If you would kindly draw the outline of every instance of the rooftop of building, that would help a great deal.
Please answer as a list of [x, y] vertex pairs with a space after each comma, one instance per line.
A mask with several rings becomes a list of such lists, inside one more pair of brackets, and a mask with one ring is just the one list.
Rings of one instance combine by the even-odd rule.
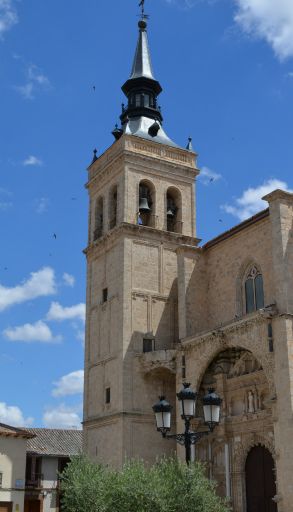
[[30, 439], [34, 438], [34, 434], [25, 429], [17, 428], [6, 424], [0, 423], [0, 436], [9, 437], [20, 437]]
[[63, 457], [77, 455], [82, 452], [82, 444], [83, 432], [80, 430], [73, 430], [37, 428], [28, 428], [27, 431], [35, 436], [33, 438], [28, 440], [27, 447], [27, 452], [29, 453], [46, 456], [54, 456]]

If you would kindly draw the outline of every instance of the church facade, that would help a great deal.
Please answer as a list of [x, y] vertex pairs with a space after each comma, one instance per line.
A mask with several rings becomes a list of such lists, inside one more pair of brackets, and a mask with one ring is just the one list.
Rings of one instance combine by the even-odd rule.
[[[87, 256], [87, 301], [84, 406], [84, 450], [92, 460], [120, 467], [126, 458], [142, 457], [150, 465], [158, 456], [175, 453], [183, 459], [184, 454], [174, 441], [162, 439], [156, 430], [152, 407], [158, 396], [164, 394], [173, 406], [173, 431], [181, 432], [183, 427], [176, 403], [176, 394], [184, 381], [190, 382], [201, 397], [212, 385], [223, 400], [220, 426], [196, 446], [195, 457], [205, 462], [207, 475], [218, 482], [218, 493], [228, 498], [235, 512], [291, 512], [293, 504], [293, 194], [277, 190], [265, 197], [268, 208], [203, 245], [197, 237], [195, 186], [198, 173], [197, 158], [190, 140], [185, 150], [169, 139], [162, 126], [163, 117], [158, 102], [161, 86], [154, 76], [148, 43], [146, 20], [139, 21], [139, 36], [131, 75], [122, 88], [128, 103], [122, 107], [121, 126], [114, 129], [115, 142], [100, 157], [95, 156], [88, 170], [89, 222]], [[204, 428], [199, 407], [198, 414], [192, 425], [194, 429]]]

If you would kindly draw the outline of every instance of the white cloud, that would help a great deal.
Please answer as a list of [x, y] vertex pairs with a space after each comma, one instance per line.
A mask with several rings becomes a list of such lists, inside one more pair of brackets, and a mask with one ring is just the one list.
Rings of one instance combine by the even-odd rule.
[[53, 383], [55, 387], [52, 392], [52, 395], [56, 397], [63, 396], [73, 395], [83, 393], [84, 375], [84, 370], [77, 370], [79, 371], [72, 372], [62, 377], [57, 381]]
[[32, 417], [25, 418], [22, 412], [19, 407], [15, 406], [9, 406], [4, 402], [0, 402], [0, 422], [7, 424], [12, 426], [19, 427], [31, 426], [34, 420]]
[[14, 86], [15, 90], [21, 94], [25, 99], [30, 100], [34, 99], [36, 93], [44, 91], [49, 90], [51, 86], [48, 77], [42, 72], [40, 68], [33, 64], [27, 65], [26, 74], [26, 80], [25, 84], [18, 86]]
[[66, 273], [64, 273], [63, 276], [63, 280], [65, 284], [66, 285], [70, 287], [74, 287], [75, 283], [75, 277], [73, 275]]
[[42, 160], [37, 157], [33, 155], [30, 155], [23, 161], [23, 165], [26, 166], [42, 166], [43, 163]]
[[273, 49], [277, 57], [282, 60], [293, 56], [293, 4], [292, 0], [234, 0], [237, 6], [237, 11], [234, 19], [239, 24], [243, 31], [258, 38], [265, 40]]
[[64, 307], [57, 302], [52, 302], [49, 311], [47, 315], [47, 320], [61, 321], [68, 320], [78, 319], [84, 322], [85, 320], [85, 304], [81, 303], [70, 307]]
[[290, 192], [292, 192], [288, 187], [287, 183], [277, 179], [270, 179], [261, 185], [255, 188], [250, 188], [244, 191], [241, 197], [235, 199], [235, 205], [223, 205], [222, 209], [228, 213], [233, 215], [238, 218], [242, 221], [252, 216], [259, 211], [268, 207], [267, 202], [262, 200], [262, 197], [276, 189], [281, 189]]
[[18, 86], [14, 86], [14, 88], [18, 93], [19, 91], [20, 95], [27, 99], [31, 100], [34, 99], [33, 88], [34, 90], [33, 83], [29, 82], [24, 85]]
[[50, 205], [50, 200], [47, 198], [44, 197], [36, 200], [35, 199], [36, 211], [38, 214], [42, 214], [48, 211], [49, 203]]
[[56, 293], [56, 287], [54, 270], [49, 267], [44, 267], [44, 268], [36, 272], [31, 273], [30, 278], [19, 285], [10, 288], [0, 285], [0, 312], [11, 306], [35, 299], [42, 296], [48, 296]]
[[44, 87], [44, 86], [49, 87], [50, 85], [49, 79], [44, 74], [36, 65], [32, 64], [28, 67], [27, 73], [29, 81], [34, 82]]
[[13, 4], [12, 0], [0, 0], [0, 38], [2, 38], [5, 33], [9, 30], [18, 22], [18, 18], [16, 10]]
[[5, 329], [2, 334], [11, 341], [17, 341], [31, 343], [31, 342], [50, 343], [56, 343], [62, 341], [62, 335], [54, 336], [50, 328], [41, 320], [33, 324], [28, 323], [21, 326], [14, 327]]
[[77, 429], [81, 429], [81, 419], [78, 413], [75, 408], [70, 408], [62, 405], [57, 408], [47, 409], [43, 416], [43, 422], [45, 427], [50, 428]]
[[208, 185], [217, 181], [221, 179], [222, 178], [221, 174], [217, 173], [209, 168], [204, 166], [201, 170], [200, 173], [199, 178], [202, 182], [204, 185]]

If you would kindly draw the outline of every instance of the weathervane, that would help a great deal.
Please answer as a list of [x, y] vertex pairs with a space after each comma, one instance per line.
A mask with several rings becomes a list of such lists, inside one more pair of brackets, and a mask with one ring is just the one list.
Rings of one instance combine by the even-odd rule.
[[141, 7], [141, 19], [143, 20], [149, 17], [148, 16], [148, 15], [145, 14], [145, 10], [144, 3], [145, 5], [145, 0], [141, 0], [139, 4], [139, 7]]

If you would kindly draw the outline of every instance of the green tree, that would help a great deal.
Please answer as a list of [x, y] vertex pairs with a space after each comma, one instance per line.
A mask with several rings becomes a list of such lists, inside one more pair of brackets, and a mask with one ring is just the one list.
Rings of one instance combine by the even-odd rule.
[[74, 457], [61, 476], [62, 503], [66, 512], [228, 512], [228, 506], [215, 495], [215, 487], [204, 475], [202, 466], [198, 463], [187, 466], [176, 459], [162, 459], [150, 468], [145, 467], [142, 461], [132, 461], [125, 464], [121, 471], [117, 471], [104, 466], [95, 464], [83, 457]]

